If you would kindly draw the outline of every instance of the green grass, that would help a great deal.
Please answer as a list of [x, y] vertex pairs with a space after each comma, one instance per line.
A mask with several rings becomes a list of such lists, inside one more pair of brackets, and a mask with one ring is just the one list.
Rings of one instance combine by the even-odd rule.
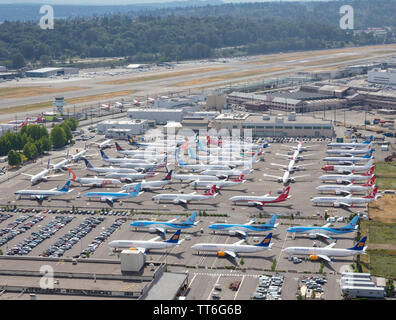
[[396, 250], [373, 250], [367, 249], [370, 260], [370, 272], [372, 275], [385, 277], [386, 278], [396, 278]]
[[369, 243], [378, 244], [396, 244], [396, 224], [389, 224], [378, 222], [371, 221], [368, 226], [369, 232]]
[[394, 161], [389, 163], [383, 162], [376, 162], [375, 164], [375, 168], [374, 172], [376, 176], [376, 180], [375, 183], [378, 187], [380, 189], [396, 189], [396, 161]]

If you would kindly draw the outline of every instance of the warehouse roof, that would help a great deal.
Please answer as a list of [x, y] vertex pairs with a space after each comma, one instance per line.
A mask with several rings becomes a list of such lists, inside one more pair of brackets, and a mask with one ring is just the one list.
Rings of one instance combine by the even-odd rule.
[[160, 278], [150, 289], [145, 300], [174, 300], [177, 294], [187, 279], [188, 273], [176, 273], [164, 272]]

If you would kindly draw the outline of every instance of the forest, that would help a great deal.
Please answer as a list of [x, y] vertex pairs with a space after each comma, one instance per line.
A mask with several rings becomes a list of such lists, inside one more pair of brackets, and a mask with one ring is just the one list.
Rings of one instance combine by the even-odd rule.
[[389, 33], [384, 37], [377, 37], [367, 33], [355, 34], [349, 30], [341, 30], [338, 24], [340, 18], [339, 9], [343, 1], [291, 3], [274, 2], [270, 3], [229, 4], [151, 10], [134, 15], [130, 12], [89, 17], [76, 17], [55, 20], [55, 28], [51, 30], [41, 30], [37, 22], [5, 21], [0, 26], [0, 65], [5, 65], [10, 68], [20, 68], [26, 66], [36, 66], [67, 65], [71, 59], [82, 58], [115, 57], [124, 57], [123, 63], [135, 62], [139, 63], [173, 61], [210, 58], [237, 55], [247, 55], [330, 48], [376, 44], [391, 43], [395, 42], [394, 23], [396, 0], [385, 0], [371, 1], [351, 1], [355, 11], [355, 28], [388, 27]]

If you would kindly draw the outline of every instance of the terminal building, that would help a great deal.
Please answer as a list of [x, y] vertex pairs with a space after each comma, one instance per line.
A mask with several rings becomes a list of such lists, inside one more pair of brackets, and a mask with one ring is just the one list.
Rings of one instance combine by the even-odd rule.
[[98, 134], [105, 134], [106, 138], [119, 139], [127, 139], [128, 135], [137, 135], [144, 134], [148, 130], [149, 126], [149, 122], [146, 120], [142, 120], [138, 119], [134, 120], [130, 119], [126, 120], [117, 120], [109, 119], [101, 122], [97, 124], [97, 130]]
[[392, 69], [384, 70], [377, 68], [368, 72], [368, 82], [373, 83], [387, 85], [396, 85], [396, 69]]
[[37, 77], [44, 78], [54, 76], [68, 75], [72, 75], [79, 74], [79, 68], [65, 67], [60, 68], [56, 67], [46, 67], [48, 68], [43, 68], [34, 70], [26, 71], [26, 76], [29, 77]]
[[265, 137], [321, 137], [325, 138], [330, 137], [334, 137], [335, 133], [333, 123], [329, 120], [323, 120], [312, 117], [313, 116], [298, 115], [291, 113], [286, 116], [281, 114], [275, 115], [270, 115], [243, 113], [231, 113], [227, 114], [220, 114], [212, 123], [212, 128], [217, 130], [226, 129], [231, 132], [234, 129], [239, 129], [242, 135], [245, 129], [250, 129], [252, 133], [252, 138]]

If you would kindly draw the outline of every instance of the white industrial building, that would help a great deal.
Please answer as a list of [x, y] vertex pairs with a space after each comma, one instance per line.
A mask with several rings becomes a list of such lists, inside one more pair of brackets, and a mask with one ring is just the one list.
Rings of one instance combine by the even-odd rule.
[[74, 75], [79, 74], [79, 70], [78, 68], [68, 67], [60, 67], [62, 68], [56, 67], [48, 67], [44, 68], [27, 71], [26, 72], [26, 76], [29, 77], [39, 77], [43, 78], [52, 76], [63, 75]]
[[130, 119], [126, 120], [118, 120], [108, 119], [110, 120], [105, 120], [97, 124], [97, 130], [98, 134], [104, 134], [107, 138], [122, 139], [126, 139], [128, 135], [138, 135], [143, 134], [149, 129], [149, 124], [147, 120], [139, 120], [141, 119], [134, 120]]
[[347, 291], [349, 298], [357, 298], [361, 297], [366, 298], [384, 298], [385, 294], [385, 288], [382, 286], [378, 286], [371, 280], [371, 276], [369, 273], [365, 273], [343, 272], [341, 279], [341, 285], [342, 295]]
[[0, 124], [0, 136], [1, 136], [7, 132], [8, 131], [14, 132], [15, 128], [15, 125], [9, 124]]
[[158, 124], [165, 124], [168, 122], [181, 122], [183, 119], [185, 110], [181, 109], [170, 109], [158, 108], [148, 109], [134, 108], [130, 108], [127, 112], [127, 116], [131, 119], [154, 120]]
[[382, 69], [377, 68], [368, 72], [368, 82], [387, 85], [396, 85], [396, 69], [380, 70]]

